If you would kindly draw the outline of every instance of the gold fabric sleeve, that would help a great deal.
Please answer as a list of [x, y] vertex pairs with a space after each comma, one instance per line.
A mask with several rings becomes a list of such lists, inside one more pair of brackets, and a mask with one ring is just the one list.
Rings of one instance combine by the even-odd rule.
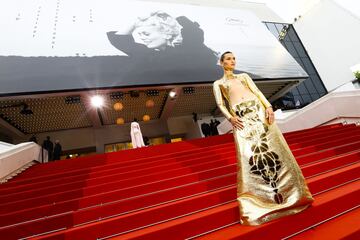
[[272, 105], [270, 103], [263, 94], [257, 87], [251, 78], [248, 74], [242, 74], [244, 77], [249, 88], [258, 98], [265, 107], [265, 108], [272, 107]]
[[228, 110], [225, 104], [221, 89], [220, 88], [219, 84], [216, 80], [213, 84], [213, 92], [215, 97], [216, 103], [218, 107], [226, 118], [227, 118], [229, 121], [232, 116], [232, 115]]

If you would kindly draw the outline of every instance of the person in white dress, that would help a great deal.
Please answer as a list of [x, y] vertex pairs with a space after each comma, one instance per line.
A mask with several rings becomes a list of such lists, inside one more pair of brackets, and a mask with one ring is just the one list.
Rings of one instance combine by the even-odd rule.
[[131, 130], [130, 135], [131, 133], [131, 139], [133, 148], [138, 148], [143, 147], [145, 146], [139, 123], [138, 124], [136, 117], [133, 122], [131, 124]]

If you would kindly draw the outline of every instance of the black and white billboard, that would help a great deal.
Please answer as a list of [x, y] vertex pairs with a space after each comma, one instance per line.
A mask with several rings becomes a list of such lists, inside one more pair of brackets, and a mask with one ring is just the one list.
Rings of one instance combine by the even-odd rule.
[[134, 86], [147, 85], [159, 85], [179, 83], [205, 83], [214, 81], [222, 76], [222, 70], [218, 61], [221, 53], [230, 49], [237, 57], [237, 71], [250, 73], [255, 79], [301, 78], [307, 76], [304, 71], [254, 14], [248, 11], [221, 8], [127, 0], [33, 0], [29, 1], [15, 0], [3, 0], [0, 10], [0, 95], [17, 93]]

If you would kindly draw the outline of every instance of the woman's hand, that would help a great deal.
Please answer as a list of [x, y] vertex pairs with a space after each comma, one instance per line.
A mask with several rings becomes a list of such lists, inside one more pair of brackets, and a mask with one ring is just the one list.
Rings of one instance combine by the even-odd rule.
[[274, 120], [274, 113], [272, 107], [268, 107], [265, 111], [265, 116], [268, 121], [270, 125], [274, 122], [275, 118]]
[[236, 117], [232, 117], [231, 116], [230, 121], [233, 127], [240, 130], [243, 129], [243, 123], [241, 119], [239, 117], [235, 116]]

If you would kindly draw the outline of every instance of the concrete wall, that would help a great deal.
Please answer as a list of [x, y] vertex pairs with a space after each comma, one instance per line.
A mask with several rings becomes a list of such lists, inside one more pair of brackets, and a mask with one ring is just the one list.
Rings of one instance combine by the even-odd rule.
[[278, 125], [282, 132], [289, 132], [329, 124], [346, 121], [351, 122], [360, 122], [360, 90], [351, 90], [353, 91], [333, 92], [328, 94], [287, 117], [282, 119], [276, 119]]
[[[130, 124], [125, 124], [121, 126], [112, 125], [97, 129], [95, 129], [95, 133], [96, 145], [97, 152], [104, 152], [104, 145], [107, 144], [119, 142], [131, 142], [130, 131]], [[140, 126], [143, 136], [151, 137], [166, 136], [168, 135], [168, 128], [166, 122], [158, 120], [146, 122], [139, 122]]]
[[[113, 143], [122, 142], [129, 142], [131, 138], [130, 137], [130, 124], [125, 124], [121, 126], [113, 125], [105, 126], [101, 128], [87, 128], [68, 130], [60, 131], [48, 132], [37, 134], [38, 143], [41, 145], [46, 136], [50, 136], [51, 140], [54, 141], [57, 139], [60, 140], [63, 150], [70, 150], [91, 147], [95, 146], [98, 153], [104, 153], [104, 145]], [[145, 123], [140, 121], [140, 125], [142, 130], [143, 136], [153, 137], [164, 136], [168, 136], [168, 130], [166, 122], [154, 120]], [[15, 139], [15, 144], [26, 141], [28, 141], [31, 135], [26, 135], [23, 137]]]
[[190, 128], [197, 124], [195, 124], [192, 118], [192, 116], [182, 116], [180, 117], [172, 117], [167, 119], [167, 124], [170, 136], [171, 135], [177, 135], [186, 134]]
[[360, 18], [343, 8], [334, 1], [330, 0], [321, 0], [294, 24], [296, 30], [323, 82], [328, 91], [330, 91], [355, 78], [350, 69], [354, 65], [360, 63], [359, 45], [360, 33]]

